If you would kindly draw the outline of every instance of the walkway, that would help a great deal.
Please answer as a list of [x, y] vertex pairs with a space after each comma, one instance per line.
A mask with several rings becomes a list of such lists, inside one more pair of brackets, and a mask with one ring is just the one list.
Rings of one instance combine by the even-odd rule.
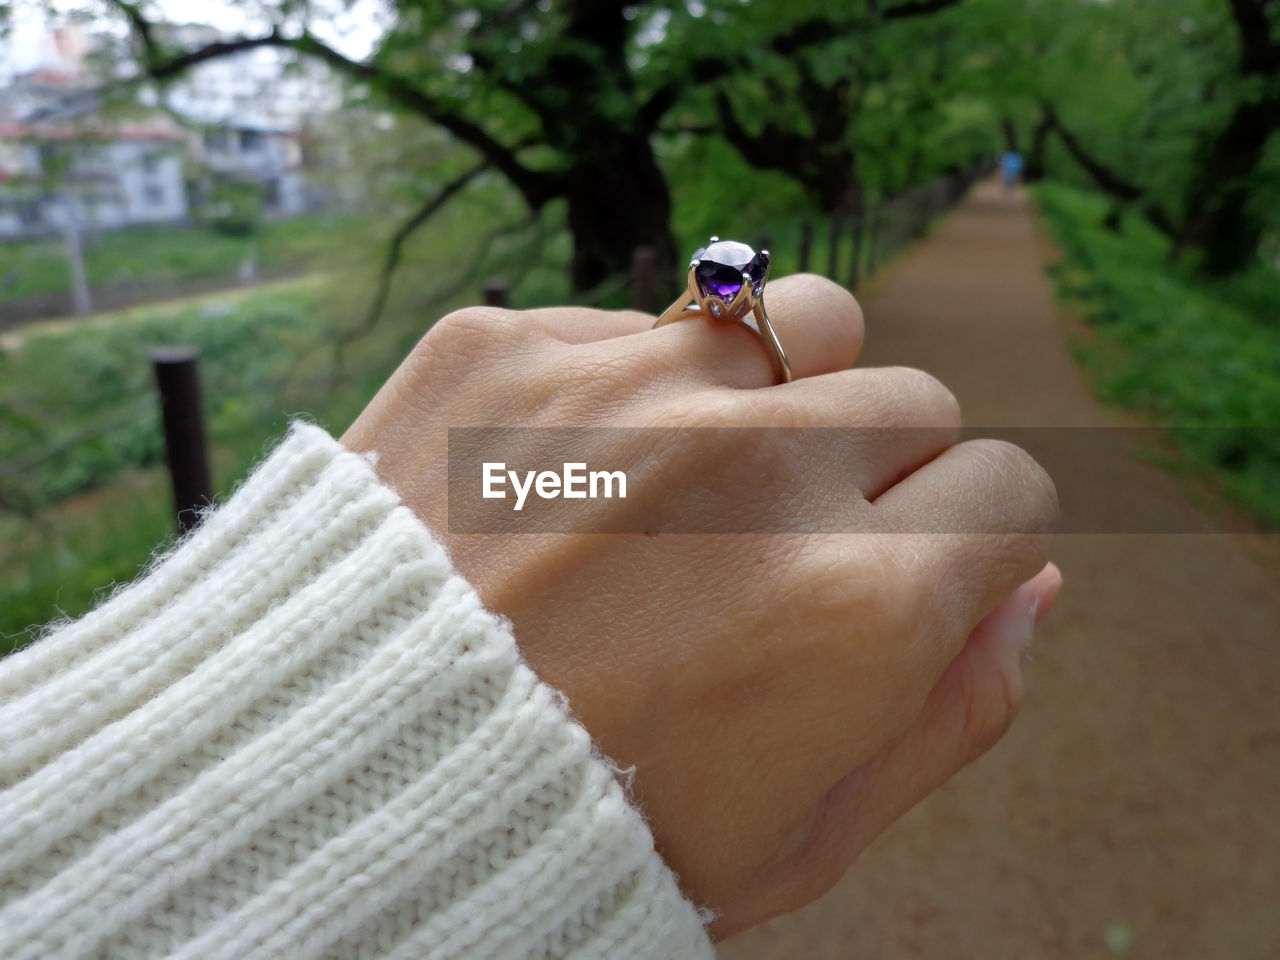
[[[885, 834], [826, 899], [721, 946], [720, 960], [898, 960], [1087, 960], [1119, 957], [1159, 960], [1276, 960], [1280, 951], [1280, 538], [1218, 532], [1170, 534], [1060, 533], [1053, 553], [1066, 578], [1062, 597], [1037, 638], [1024, 713], [1004, 742]], [[1095, 402], [1066, 345], [1075, 322], [1056, 306], [1041, 265], [1048, 252], [1022, 195], [1010, 198], [984, 183], [938, 231], [892, 268], [865, 302], [868, 331], [864, 365], [907, 364], [930, 370], [958, 394], [969, 426], [1109, 426], [1136, 422]], [[1093, 482], [1087, 456], [1042, 457], [1063, 492], [1064, 518], [1152, 516], [1180, 530], [1220, 530], [1224, 521], [1200, 514], [1170, 477], [1127, 453], [1104, 485]]]

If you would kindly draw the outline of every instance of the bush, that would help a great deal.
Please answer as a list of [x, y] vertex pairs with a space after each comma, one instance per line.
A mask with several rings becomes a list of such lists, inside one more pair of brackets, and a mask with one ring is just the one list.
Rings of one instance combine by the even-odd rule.
[[263, 192], [260, 185], [229, 180], [218, 180], [205, 189], [203, 197], [194, 207], [194, 218], [200, 223], [216, 231], [230, 236], [243, 237], [252, 235], [262, 222], [265, 208]]
[[1053, 271], [1060, 290], [1096, 329], [1097, 337], [1076, 346], [1103, 399], [1142, 411], [1167, 426], [1193, 468], [1219, 481], [1224, 492], [1276, 530], [1280, 525], [1280, 271], [1262, 268], [1229, 281], [1208, 281], [1168, 262], [1168, 241], [1137, 216], [1123, 217], [1118, 232], [1109, 231], [1103, 223], [1111, 204], [1104, 197], [1049, 182], [1036, 188], [1037, 200], [1066, 257]]

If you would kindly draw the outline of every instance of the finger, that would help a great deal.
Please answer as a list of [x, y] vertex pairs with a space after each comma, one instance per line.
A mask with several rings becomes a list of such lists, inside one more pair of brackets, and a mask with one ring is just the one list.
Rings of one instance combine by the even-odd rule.
[[[895, 551], [913, 581], [924, 586], [918, 599], [923, 622], [963, 627], [961, 638], [982, 616], [1044, 565], [1047, 559], [1049, 531], [1057, 524], [1058, 508], [1056, 489], [1051, 478], [1028, 453], [1011, 443], [979, 438], [949, 448], [874, 499], [871, 517], [886, 532], [888, 549]], [[940, 629], [940, 639], [957, 634]]]
[[[956, 396], [938, 380], [921, 370], [907, 367], [882, 367], [844, 370], [777, 386], [770, 391], [778, 402], [793, 403], [804, 426], [823, 427], [823, 442], [831, 444], [830, 455], [846, 465], [849, 482], [867, 499], [872, 500], [961, 440], [961, 414]], [[827, 433], [829, 427], [847, 428]]]
[[819, 817], [804, 846], [809, 858], [824, 861], [801, 865], [838, 878], [876, 836], [998, 741], [1007, 730], [1021, 707], [1023, 692], [1022, 662], [1036, 626], [1046, 616], [1062, 587], [1062, 576], [1055, 564], [1047, 563], [1037, 575], [1023, 584], [975, 627], [963, 648], [934, 687], [915, 721], [895, 740], [832, 787], [821, 804]]
[[522, 321], [538, 328], [551, 338], [567, 344], [584, 344], [637, 334], [653, 327], [654, 316], [638, 311], [610, 311], [581, 307], [560, 307], [527, 310], [520, 313]]
[[[833, 282], [815, 275], [799, 274], [768, 282], [764, 295], [768, 315], [790, 360], [793, 378], [811, 377], [851, 367], [860, 352], [864, 330], [861, 310], [851, 294]], [[774, 385], [775, 379], [767, 351], [752, 331], [735, 322], [714, 320], [696, 315], [615, 343], [629, 349], [657, 353], [667, 367], [679, 371], [683, 379], [701, 385], [724, 385], [741, 389]]]

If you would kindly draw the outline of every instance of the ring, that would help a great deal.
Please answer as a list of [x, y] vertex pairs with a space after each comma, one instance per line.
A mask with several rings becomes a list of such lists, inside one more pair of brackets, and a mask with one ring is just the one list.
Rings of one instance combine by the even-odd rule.
[[709, 245], [695, 252], [690, 263], [687, 290], [655, 321], [654, 328], [679, 320], [699, 316], [739, 323], [753, 332], [769, 356], [776, 382], [783, 383], [792, 381], [790, 362], [764, 308], [763, 293], [771, 256], [766, 249], [757, 253], [747, 244], [710, 237]]

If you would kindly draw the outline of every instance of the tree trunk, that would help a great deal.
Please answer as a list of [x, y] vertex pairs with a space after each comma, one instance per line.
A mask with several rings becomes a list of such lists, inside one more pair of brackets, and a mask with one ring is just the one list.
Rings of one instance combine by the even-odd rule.
[[1001, 129], [1005, 142], [1006, 150], [1010, 152], [1018, 152], [1018, 139], [1016, 126], [1010, 116], [1006, 115], [1001, 118]]
[[601, 150], [575, 158], [569, 172], [567, 219], [573, 242], [572, 283], [576, 292], [588, 291], [610, 278], [628, 272], [634, 250], [639, 247], [652, 248], [656, 259], [655, 274], [659, 284], [676, 283], [675, 267], [679, 259], [670, 227], [672, 204], [669, 189], [646, 136], [622, 139], [615, 129], [596, 141]]
[[1042, 117], [1033, 132], [1030, 149], [1023, 176], [1024, 182], [1033, 183], [1044, 179], [1046, 175], [1046, 158], [1048, 135], [1052, 131], [1053, 123], [1046, 117]]
[[1203, 268], [1212, 275], [1223, 276], [1243, 270], [1254, 262], [1264, 231], [1264, 222], [1252, 205], [1247, 177], [1258, 167], [1271, 136], [1280, 125], [1280, 98], [1238, 104], [1226, 127], [1213, 145], [1188, 190], [1185, 217], [1172, 254], [1176, 258], [1192, 248], [1204, 251]]
[[567, 159], [567, 224], [573, 239], [571, 282], [576, 292], [586, 292], [613, 277], [628, 274], [635, 249], [647, 246], [654, 254], [656, 283], [675, 281], [676, 250], [670, 227], [672, 204], [668, 186], [649, 140], [654, 128], [636, 116], [619, 117], [616, 104], [640, 102], [627, 61], [628, 22], [622, 0], [569, 0], [564, 42], [548, 57], [528, 100], [541, 117], [547, 141], [558, 148]]

